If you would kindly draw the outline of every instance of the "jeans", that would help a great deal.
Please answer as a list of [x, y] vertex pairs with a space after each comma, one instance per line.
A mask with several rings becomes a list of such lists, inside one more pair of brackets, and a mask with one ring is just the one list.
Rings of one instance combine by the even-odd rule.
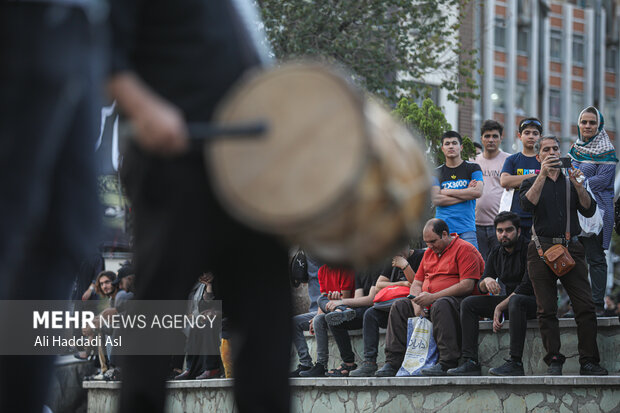
[[328, 326], [325, 320], [325, 314], [318, 314], [314, 317], [313, 326], [316, 340], [317, 352], [317, 363], [321, 363], [323, 366], [327, 367], [328, 360], [329, 356], [328, 339]]
[[479, 248], [476, 233], [475, 231], [469, 231], [458, 234], [460, 238], [470, 243], [476, 247], [478, 250]]
[[586, 259], [589, 269], [590, 279], [592, 290], [592, 296], [596, 309], [600, 310], [604, 309], [604, 298], [606, 290], [607, 278], [607, 264], [605, 252], [602, 246], [602, 241], [603, 231], [596, 236], [584, 237], [579, 238], [585, 249]]
[[378, 310], [372, 307], [364, 312], [363, 323], [364, 361], [376, 362], [378, 352], [379, 338], [379, 328], [387, 328], [389, 311]]
[[[600, 359], [597, 343], [597, 322], [591, 289], [588, 280], [583, 245], [579, 242], [570, 242], [568, 247], [569, 251], [575, 262], [575, 267], [559, 279], [567, 292], [573, 306], [577, 328], [579, 360], [581, 365], [588, 362], [599, 363]], [[557, 284], [558, 278], [538, 255], [534, 242], [529, 242], [527, 257], [528, 263], [528, 271], [537, 301], [537, 314], [543, 345], [547, 353], [543, 359], [548, 365], [554, 356], [563, 363], [566, 357], [559, 352], [561, 345], [559, 323], [557, 316]], [[547, 250], [552, 244], [541, 242], [542, 250]]]
[[493, 225], [487, 226], [476, 225], [476, 233], [479, 250], [485, 262], [489, 253], [495, 246], [499, 245], [499, 241], [497, 239], [495, 228]]
[[350, 330], [355, 330], [362, 329], [365, 312], [370, 308], [368, 307], [357, 307], [352, 309], [357, 313], [354, 319], [336, 326], [329, 326], [338, 347], [342, 360], [347, 363], [353, 363], [355, 360], [355, 356], [352, 349], [350, 338], [348, 332]]
[[314, 311], [303, 314], [296, 315], [293, 319], [293, 342], [296, 348], [298, 355], [300, 364], [306, 366], [312, 366], [312, 359], [310, 355], [306, 340], [303, 331], [309, 331], [309, 322], [316, 316], [317, 312]]
[[308, 267], [308, 294], [310, 302], [309, 312], [316, 312], [318, 307], [317, 300], [321, 294], [318, 279], [318, 271], [322, 264], [308, 254], [306, 254], [307, 261]]
[[[469, 296], [462, 301], [460, 315], [462, 332], [462, 357], [472, 359], [478, 361], [478, 356], [479, 318], [484, 317], [492, 318], [497, 305], [504, 300], [507, 296]], [[510, 355], [518, 358], [522, 357], [527, 326], [527, 320], [536, 318], [536, 300], [534, 296], [529, 296], [516, 294], [510, 298], [508, 312], [505, 316], [510, 319], [509, 327], [510, 333]]]

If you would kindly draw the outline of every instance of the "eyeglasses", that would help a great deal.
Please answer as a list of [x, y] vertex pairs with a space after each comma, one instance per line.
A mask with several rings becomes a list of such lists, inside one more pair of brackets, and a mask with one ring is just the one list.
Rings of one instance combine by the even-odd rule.
[[527, 119], [523, 121], [522, 121], [520, 125], [520, 127], [521, 131], [524, 127], [532, 124], [537, 126], [542, 127], [542, 125], [540, 121], [533, 119]]

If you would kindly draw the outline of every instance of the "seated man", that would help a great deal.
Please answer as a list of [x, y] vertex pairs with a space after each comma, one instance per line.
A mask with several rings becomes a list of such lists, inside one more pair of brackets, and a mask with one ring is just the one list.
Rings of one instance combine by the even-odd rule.
[[312, 366], [312, 362], [303, 333], [300, 329], [296, 329], [296, 333], [301, 333], [301, 340], [296, 336], [294, 339], [294, 343], [297, 349], [300, 362], [298, 369], [291, 373], [291, 377], [317, 377], [325, 375], [329, 355], [328, 344], [328, 329], [327, 324], [324, 319], [326, 313], [330, 312], [326, 305], [332, 300], [337, 300], [341, 298], [351, 298], [355, 285], [354, 274], [352, 271], [333, 268], [324, 265], [319, 269], [318, 276], [321, 294], [317, 301], [318, 304], [317, 315], [309, 321], [309, 331], [316, 335], [317, 357], [317, 363]]
[[[377, 358], [379, 341], [379, 328], [387, 328], [389, 309], [380, 309], [371, 307], [365, 311], [363, 318], [363, 327], [364, 360], [362, 365], [349, 374], [354, 377], [363, 377], [374, 376], [377, 369], [376, 358]], [[371, 293], [373, 296], [384, 288], [396, 285], [410, 286], [420, 263], [425, 250], [413, 250], [408, 247], [398, 254], [385, 266], [373, 287], [376, 291]]]
[[478, 250], [470, 243], [463, 240], [456, 234], [450, 234], [446, 222], [437, 218], [427, 221], [423, 231], [423, 238], [428, 247], [424, 254], [411, 288], [411, 293], [415, 298], [406, 297], [397, 301], [392, 305], [389, 315], [385, 347], [386, 363], [376, 374], [377, 378], [395, 376], [404, 359], [407, 343], [407, 319], [415, 316], [430, 315], [430, 319], [433, 323], [433, 335], [439, 349], [439, 361], [433, 368], [422, 370], [422, 375], [446, 375], [447, 370], [457, 366], [460, 355], [460, 324], [459, 317], [460, 305], [464, 297], [471, 294], [484, 269], [484, 262]]
[[[527, 254], [528, 240], [521, 236], [520, 217], [513, 212], [505, 211], [497, 215], [494, 221], [497, 238], [501, 244], [492, 249], [487, 259], [484, 274], [478, 285], [479, 292], [491, 295], [466, 297], [461, 305], [462, 353], [464, 363], [457, 368], [448, 370], [448, 375], [481, 375], [481, 370], [478, 358], [478, 322], [480, 317], [493, 317], [493, 329], [496, 333], [501, 327], [505, 316], [510, 319], [510, 359], [503, 365], [489, 370], [490, 375], [505, 376], [524, 376], [522, 358], [528, 319], [534, 319], [536, 315], [536, 300], [527, 271]], [[506, 295], [500, 295], [501, 290], [498, 280], [506, 286]]]

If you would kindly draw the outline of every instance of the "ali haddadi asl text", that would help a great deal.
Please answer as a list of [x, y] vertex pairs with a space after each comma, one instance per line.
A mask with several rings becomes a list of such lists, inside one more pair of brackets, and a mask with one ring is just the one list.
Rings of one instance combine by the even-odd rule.
[[[73, 347], [84, 347], [91, 346], [96, 347], [102, 345], [102, 340], [100, 336], [89, 338], [83, 336], [67, 338], [60, 336], [54, 336], [42, 335], [35, 338], [34, 347], [64, 347], [68, 348]], [[115, 337], [107, 336], [103, 345], [106, 346], [118, 347], [122, 346], [122, 337]]]

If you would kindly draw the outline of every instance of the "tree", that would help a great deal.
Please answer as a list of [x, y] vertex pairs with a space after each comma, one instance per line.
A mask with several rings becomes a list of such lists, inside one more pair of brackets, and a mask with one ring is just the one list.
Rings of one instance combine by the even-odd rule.
[[[427, 156], [429, 160], [437, 165], [445, 163], [445, 157], [441, 149], [441, 137], [444, 132], [452, 129], [441, 110], [429, 99], [424, 99], [421, 109], [415, 102], [411, 102], [406, 98], [401, 98], [393, 112], [398, 117], [411, 129], [421, 135], [425, 139], [427, 148]], [[462, 159], [467, 160], [475, 154], [475, 148], [470, 138], [464, 135], [463, 140], [463, 150], [461, 154]]]
[[413, 97], [428, 96], [428, 91], [419, 82], [426, 74], [441, 73], [444, 80], [439, 86], [449, 91], [448, 98], [457, 102], [466, 97], [475, 97], [476, 83], [473, 76], [476, 61], [473, 52], [463, 52], [458, 34], [460, 25], [465, 17], [463, 0], [257, 0], [262, 12], [266, 33], [278, 58], [283, 59], [306, 57], [314, 57], [333, 64], [344, 66], [351, 72], [356, 82], [371, 92], [387, 99], [388, 103], [395, 104], [401, 96]]

